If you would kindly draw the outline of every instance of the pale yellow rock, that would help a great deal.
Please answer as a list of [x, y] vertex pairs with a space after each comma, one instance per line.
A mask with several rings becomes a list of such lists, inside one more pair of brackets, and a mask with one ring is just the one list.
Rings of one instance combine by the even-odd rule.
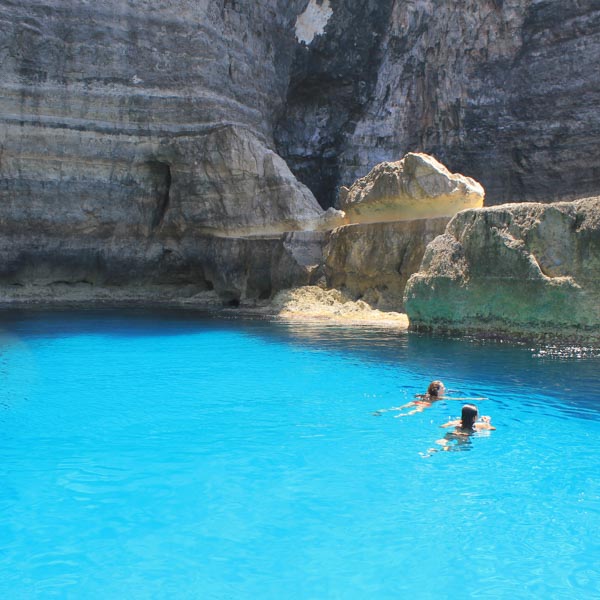
[[270, 308], [275, 311], [279, 318], [287, 320], [316, 320], [351, 325], [366, 325], [384, 327], [391, 327], [404, 330], [408, 328], [408, 320], [406, 314], [393, 312], [385, 312], [371, 308], [367, 303], [361, 300], [353, 301], [337, 289], [326, 290], [316, 286], [306, 286], [279, 292], [272, 301]]
[[444, 231], [449, 219], [444, 217], [435, 219], [424, 219], [387, 223], [355, 224], [337, 228], [329, 235], [323, 251], [324, 259], [324, 273], [328, 287], [340, 289], [354, 299], [362, 299], [375, 308], [386, 310], [402, 311], [404, 289], [409, 277], [419, 269], [427, 244]]
[[476, 181], [463, 175], [450, 173], [447, 168], [432, 157], [421, 153], [409, 153], [401, 161], [380, 163], [366, 176], [356, 181], [349, 189], [343, 187], [340, 193], [340, 207], [346, 214], [347, 223], [369, 223], [443, 217], [451, 217], [463, 209], [483, 207], [485, 193], [483, 187]]

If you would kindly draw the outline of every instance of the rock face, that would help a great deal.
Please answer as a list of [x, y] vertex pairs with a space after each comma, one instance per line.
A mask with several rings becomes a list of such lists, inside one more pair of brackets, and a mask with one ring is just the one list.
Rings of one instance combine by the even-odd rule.
[[437, 236], [443, 233], [450, 218], [439, 218], [414, 220], [391, 223], [360, 224], [341, 227], [331, 232], [324, 250], [324, 271], [328, 287], [339, 289], [354, 299], [362, 299], [377, 309], [400, 311], [404, 310], [403, 297], [405, 286], [410, 276], [418, 271], [427, 245]]
[[310, 269], [293, 259], [294, 237], [281, 237], [284, 231], [330, 228], [340, 217], [324, 213], [311, 192], [292, 175], [284, 161], [273, 151], [271, 114], [276, 114], [285, 98], [288, 64], [297, 41], [292, 28], [304, 2], [264, 0], [247, 4], [206, 0], [170, 0], [152, 5], [144, 1], [92, 3], [26, 0], [16, 3], [0, 0], [0, 70], [2, 75], [0, 103], [0, 273], [4, 298], [30, 290], [37, 298], [40, 288], [86, 291], [93, 298], [99, 288], [130, 286], [144, 296], [144, 289], [163, 290], [165, 294], [216, 292], [224, 303], [269, 296], [273, 286], [309, 284]]
[[463, 211], [451, 220], [444, 235], [438, 237], [428, 246], [419, 272], [413, 275], [407, 284], [405, 296], [406, 309], [412, 327], [485, 333], [498, 332], [527, 336], [541, 334], [577, 340], [600, 339], [600, 198], [550, 204], [526, 203]]
[[432, 157], [424, 154], [409, 153], [402, 160], [392, 163], [380, 163], [366, 176], [355, 182], [349, 189], [343, 187], [340, 193], [339, 203], [349, 222], [356, 223], [368, 223], [454, 216], [458, 211], [468, 208], [482, 207], [485, 193], [481, 185], [472, 179], [458, 174], [452, 174], [441, 164]]
[[43, 237], [37, 244], [16, 235], [0, 237], [0, 253], [3, 258], [0, 270], [0, 303], [40, 303], [60, 301], [96, 302], [125, 301], [176, 304], [180, 302], [191, 303], [195, 296], [201, 304], [237, 306], [241, 303], [268, 299], [277, 290], [312, 284], [321, 276], [319, 269], [326, 234], [315, 232], [290, 233], [266, 238], [233, 238], [204, 235], [185, 236], [176, 240], [151, 241], [137, 246], [129, 240], [105, 239], [64, 240], [60, 237]]
[[279, 151], [296, 175], [311, 188], [324, 207], [335, 204], [339, 185], [349, 186], [378, 163], [393, 160], [409, 151], [425, 152], [438, 158], [451, 170], [472, 176], [486, 188], [488, 204], [537, 200], [543, 202], [581, 198], [596, 194], [600, 186], [600, 89], [597, 84], [596, 68], [600, 55], [600, 5], [595, 1], [561, 2], [546, 0], [484, 0], [420, 1], [369, 0], [357, 2], [332, 3], [333, 12], [322, 35], [296, 49], [287, 100], [276, 133]]
[[332, 208], [326, 216], [310, 191], [293, 176], [284, 161], [248, 130], [227, 126], [190, 140], [182, 147], [175, 142], [158, 154], [168, 176], [169, 185], [164, 185], [163, 200], [154, 211], [152, 223], [154, 227], [162, 226], [164, 232], [173, 235], [190, 232], [212, 234], [222, 236], [267, 236], [289, 231], [327, 227], [327, 216], [335, 219], [335, 212]]
[[[103, 3], [77, 0], [0, 0], [0, 279], [3, 295], [42, 286], [186, 288], [186, 293], [217, 293], [224, 303], [266, 297], [282, 285], [305, 285], [321, 275], [313, 256], [325, 238], [286, 235], [286, 231], [326, 230], [340, 221], [340, 213], [324, 214], [319, 206], [333, 206], [340, 184], [350, 185], [380, 162], [395, 160], [409, 151], [428, 151], [454, 170], [475, 177], [486, 186], [488, 202], [579, 197], [595, 193], [600, 183], [600, 117], [596, 67], [600, 53], [600, 8], [594, 1], [554, 2], [543, 0], [470, 0], [449, 2], [382, 0], [160, 0], [107, 0]], [[330, 277], [337, 280], [338, 260], [332, 253]], [[342, 284], [363, 294], [354, 282]]]
[[[284, 162], [272, 149], [270, 120], [263, 118], [282, 103], [286, 82], [279, 72], [287, 45], [295, 44], [288, 22], [298, 13], [292, 6], [264, 21], [262, 10], [278, 9], [277, 2], [257, 2], [243, 11], [232, 2], [178, 0], [163, 2], [153, 9], [142, 1], [125, 3], [115, 0], [99, 4], [27, 0], [21, 3], [2, 2], [3, 18], [0, 36], [2, 75], [0, 157], [3, 221], [35, 231], [37, 224], [55, 231], [63, 222], [72, 234], [83, 228], [88, 233], [115, 227], [145, 237], [156, 229], [212, 231], [228, 235], [271, 233], [303, 228], [302, 222], [318, 219], [322, 211], [310, 191], [292, 175]], [[282, 46], [283, 54], [275, 53], [274, 42]]]

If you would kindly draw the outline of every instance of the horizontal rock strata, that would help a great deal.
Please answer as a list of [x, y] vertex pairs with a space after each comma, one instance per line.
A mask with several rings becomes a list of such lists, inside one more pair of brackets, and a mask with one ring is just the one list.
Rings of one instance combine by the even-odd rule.
[[128, 241], [106, 239], [102, 245], [95, 239], [64, 240], [60, 237], [42, 239], [38, 245], [25, 242], [16, 236], [0, 236], [0, 252], [4, 258], [0, 265], [0, 304], [25, 303], [29, 297], [32, 303], [61, 302], [60, 291], [67, 300], [71, 298], [82, 302], [110, 302], [111, 294], [119, 304], [123, 297], [140, 303], [146, 299], [154, 303], [166, 302], [175, 303], [200, 295], [201, 304], [208, 300], [217, 305], [237, 306], [241, 303], [268, 299], [276, 290], [312, 284], [321, 275], [318, 271], [325, 234], [307, 232], [297, 241], [294, 233], [268, 238], [231, 238], [208, 235], [185, 236], [178, 240], [156, 241], [135, 245]]
[[535, 203], [519, 204], [463, 211], [451, 220], [444, 234], [436, 238], [427, 248], [420, 270], [410, 278], [406, 288], [405, 305], [412, 327], [488, 334], [493, 333], [579, 340], [600, 340], [600, 197], [571, 202], [564, 202], [547, 205]]
[[[358, 226], [327, 231], [341, 223], [341, 213], [324, 213], [319, 206], [334, 206], [339, 185], [350, 185], [380, 162], [394, 161], [408, 151], [429, 152], [451, 168], [477, 178], [486, 187], [488, 202], [576, 197], [596, 193], [600, 184], [600, 116], [596, 67], [600, 53], [600, 8], [593, 2], [551, 2], [539, 0], [469, 0], [459, 3], [334, 0], [191, 0], [82, 2], [74, 0], [0, 0], [0, 281], [2, 298], [102, 298], [200, 298], [233, 305], [270, 298], [279, 289], [325, 281], [378, 306], [399, 309], [402, 285], [436, 226], [413, 223], [417, 239], [407, 243], [403, 225]], [[527, 282], [513, 293], [521, 307], [539, 286], [539, 307], [529, 320], [549, 325], [552, 301], [560, 308], [573, 300], [573, 322], [592, 329], [597, 309], [590, 303], [585, 273], [594, 268], [592, 249], [575, 274], [553, 275], [532, 245], [543, 278], [515, 262], [506, 274], [506, 282], [520, 272]], [[499, 239], [516, 254], [526, 225], [495, 225], [498, 239], [489, 233], [489, 269], [497, 269]], [[407, 217], [389, 211], [385, 194], [373, 195], [371, 222]], [[350, 194], [348, 219], [363, 220], [368, 194]], [[485, 279], [475, 277], [470, 262], [464, 277], [486, 304]], [[563, 243], [579, 247], [595, 235], [586, 215], [581, 236]], [[490, 299], [488, 322], [505, 323]], [[537, 237], [524, 232], [524, 247]], [[446, 239], [433, 241], [432, 252]], [[574, 209], [556, 208], [564, 216]]]
[[486, 188], [488, 204], [537, 200], [543, 202], [581, 198], [594, 195], [600, 187], [600, 89], [597, 84], [597, 66], [600, 55], [600, 5], [595, 1], [505, 0], [417, 1], [363, 0], [332, 3], [333, 12], [323, 32], [308, 45], [297, 48], [292, 66], [289, 93], [276, 132], [279, 151], [302, 182], [306, 183], [324, 206], [334, 205], [340, 185], [349, 186], [378, 163], [393, 160], [409, 151], [427, 152], [442, 161], [450, 170], [472, 176]]

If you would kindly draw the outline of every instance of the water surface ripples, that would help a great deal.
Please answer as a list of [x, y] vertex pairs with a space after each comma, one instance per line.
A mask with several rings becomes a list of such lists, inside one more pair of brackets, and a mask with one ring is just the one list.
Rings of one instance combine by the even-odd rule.
[[[592, 353], [543, 354], [527, 346], [442, 339], [390, 331], [202, 318], [191, 314], [98, 311], [86, 313], [9, 313], [0, 320], [0, 432], [2, 443], [0, 506], [0, 593], [6, 598], [365, 598], [434, 597], [505, 598], [520, 597], [599, 598], [600, 487], [597, 476], [600, 459], [600, 397], [596, 387], [600, 358]], [[411, 399], [435, 377], [443, 380], [456, 396], [481, 397], [480, 412], [491, 415], [497, 431], [473, 437], [463, 451], [425, 454], [445, 432], [438, 426], [460, 412], [461, 401], [442, 401], [420, 414], [398, 419], [393, 408]]]

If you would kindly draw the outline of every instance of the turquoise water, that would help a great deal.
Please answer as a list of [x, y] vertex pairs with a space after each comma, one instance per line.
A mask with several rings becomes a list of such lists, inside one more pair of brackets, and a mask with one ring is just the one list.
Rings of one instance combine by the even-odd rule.
[[[538, 352], [526, 346], [460, 341], [378, 331], [203, 318], [185, 314], [104, 312], [5, 314], [0, 322], [0, 433], [2, 450], [0, 500], [0, 598], [114, 598], [289, 599], [484, 598], [600, 598], [600, 427], [599, 356], [578, 352]], [[481, 412], [490, 415], [498, 430], [472, 439], [466, 450], [422, 456], [444, 432], [438, 425], [459, 414], [461, 402], [443, 401], [419, 415], [395, 419], [396, 411], [373, 413], [408, 401], [437, 377], [458, 395], [490, 398], [479, 403]]]

